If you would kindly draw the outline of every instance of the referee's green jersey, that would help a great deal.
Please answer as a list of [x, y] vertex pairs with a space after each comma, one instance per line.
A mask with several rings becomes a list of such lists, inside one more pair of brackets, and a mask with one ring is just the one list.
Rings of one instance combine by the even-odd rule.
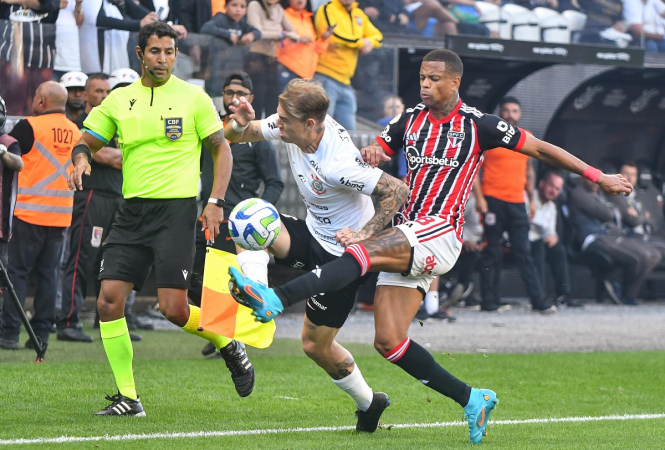
[[123, 159], [123, 198], [139, 197], [156, 199], [197, 197], [198, 192], [201, 140], [224, 127], [210, 97], [199, 87], [187, 83], [172, 75], [167, 83], [160, 87], [152, 88], [143, 86], [139, 80], [123, 88], [116, 89], [97, 107], [92, 109], [84, 123], [85, 128], [98, 139], [109, 142], [117, 132]]

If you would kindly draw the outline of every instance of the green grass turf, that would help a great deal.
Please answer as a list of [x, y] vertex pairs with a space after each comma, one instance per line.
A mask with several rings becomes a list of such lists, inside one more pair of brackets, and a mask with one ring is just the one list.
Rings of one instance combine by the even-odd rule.
[[[114, 382], [99, 337], [93, 344], [65, 343], [52, 339], [45, 364], [33, 364], [34, 351], [0, 351], [0, 440], [149, 433], [238, 430], [355, 425], [353, 401], [333, 385], [328, 376], [303, 355], [298, 341], [278, 340], [267, 350], [248, 349], [258, 375], [253, 395], [242, 400], [236, 394], [222, 360], [205, 360], [199, 353], [205, 341], [180, 332], [158, 331], [143, 333], [144, 341], [134, 344], [136, 385], [147, 413], [147, 418], [92, 418], [91, 413], [106, 405], [103, 392], [114, 393]], [[627, 352], [623, 353], [502, 355], [484, 354], [435, 354], [438, 361], [458, 377], [473, 385], [495, 389], [501, 402], [491, 418], [497, 420], [665, 413], [665, 352]], [[57, 444], [23, 445], [19, 448], [278, 448], [410, 449], [415, 448], [470, 448], [465, 426], [399, 429], [388, 425], [461, 421], [463, 411], [457, 404], [435, 393], [384, 360], [368, 345], [348, 345], [370, 386], [389, 393], [392, 403], [382, 418], [385, 426], [373, 435], [359, 435], [351, 431], [324, 431], [265, 435], [159, 439], [114, 442], [104, 441]], [[599, 422], [491, 425], [482, 447], [497, 449], [665, 449], [665, 419]]]

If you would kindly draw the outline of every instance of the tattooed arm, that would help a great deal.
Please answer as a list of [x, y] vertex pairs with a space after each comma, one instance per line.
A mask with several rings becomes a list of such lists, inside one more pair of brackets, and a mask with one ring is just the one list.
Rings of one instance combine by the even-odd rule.
[[[224, 136], [223, 131], [220, 130], [203, 139], [203, 143], [212, 155], [213, 161], [214, 180], [210, 198], [224, 199], [224, 198], [229, 181], [233, 164], [232, 154], [228, 143]], [[202, 229], [209, 228], [210, 232], [211, 241], [214, 242], [214, 237], [219, 234], [219, 227], [223, 219], [223, 208], [208, 202], [202, 214]]]
[[361, 230], [355, 231], [345, 228], [341, 230], [336, 234], [336, 238], [341, 245], [345, 247], [364, 240], [376, 233], [381, 232], [404, 203], [409, 194], [409, 190], [405, 183], [383, 172], [372, 194], [378, 196], [377, 206], [374, 215]]

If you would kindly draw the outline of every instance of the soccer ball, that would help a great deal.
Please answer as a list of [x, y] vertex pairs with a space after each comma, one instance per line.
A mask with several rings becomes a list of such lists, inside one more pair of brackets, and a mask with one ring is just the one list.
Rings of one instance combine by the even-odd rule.
[[275, 207], [270, 203], [264, 200], [257, 198], [251, 198], [241, 202], [234, 207], [229, 217], [229, 234], [235, 243], [242, 248], [248, 250], [262, 250], [268, 247], [274, 243], [281, 229], [281, 223], [279, 215]]

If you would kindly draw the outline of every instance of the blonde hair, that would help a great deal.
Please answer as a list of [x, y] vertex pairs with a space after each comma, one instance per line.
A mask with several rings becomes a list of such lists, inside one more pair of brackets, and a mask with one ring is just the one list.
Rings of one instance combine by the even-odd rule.
[[284, 91], [278, 98], [279, 103], [288, 114], [303, 122], [310, 118], [314, 119], [318, 122], [324, 122], [330, 103], [328, 96], [321, 83], [315, 80], [294, 79], [289, 82]]

